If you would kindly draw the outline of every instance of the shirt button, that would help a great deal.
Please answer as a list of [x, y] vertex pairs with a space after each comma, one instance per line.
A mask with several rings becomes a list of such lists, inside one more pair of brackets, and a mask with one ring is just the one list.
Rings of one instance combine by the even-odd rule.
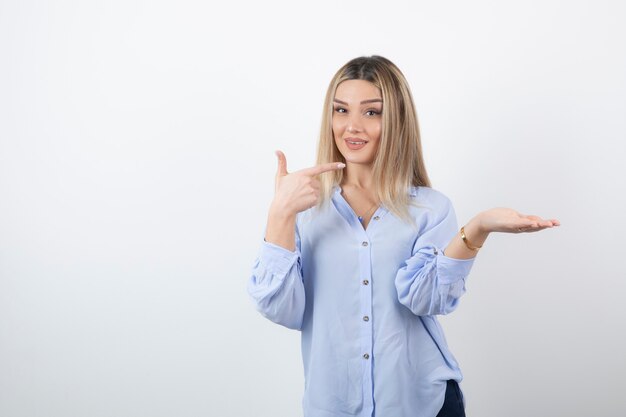
[[364, 241], [362, 242], [362, 246], [366, 247], [367, 245], [368, 247], [368, 242]]
[[369, 282], [367, 279], [362, 281], [363, 285], [368, 285], [369, 283]]
[[363, 355], [364, 360], [365, 359], [369, 359], [369, 355], [370, 354], [366, 353], [364, 354]]
[[377, 220], [381, 219], [380, 218], [379, 216], [376, 216], [372, 219]]
[[363, 319], [363, 320], [367, 322], [368, 320], [369, 322], [369, 317], [368, 316], [364, 316]]

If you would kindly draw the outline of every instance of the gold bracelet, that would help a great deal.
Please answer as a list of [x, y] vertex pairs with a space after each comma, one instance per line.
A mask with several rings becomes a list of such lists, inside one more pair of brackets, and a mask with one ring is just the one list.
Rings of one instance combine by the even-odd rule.
[[482, 246], [472, 247], [474, 246], [470, 245], [466, 237], [464, 230], [464, 226], [462, 227], [461, 227], [460, 231], [462, 239], [468, 248], [468, 249], [476, 251], [481, 248], [482, 248]]

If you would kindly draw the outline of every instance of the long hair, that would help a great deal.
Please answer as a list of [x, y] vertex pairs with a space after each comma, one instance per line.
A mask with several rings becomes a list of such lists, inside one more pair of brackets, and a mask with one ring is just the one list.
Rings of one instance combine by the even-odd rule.
[[[354, 58], [341, 67], [330, 81], [325, 98], [317, 154], [317, 165], [337, 161], [345, 163], [345, 159], [337, 148], [332, 130], [333, 102], [338, 85], [345, 80], [365, 80], [371, 82], [381, 91], [383, 103], [382, 114], [382, 130], [377, 152], [373, 162], [373, 184], [379, 201], [391, 212], [401, 219], [411, 224], [416, 225], [409, 211], [409, 205], [416, 205], [409, 193], [410, 186], [431, 186], [424, 163], [417, 116], [409, 86], [404, 76], [395, 64], [381, 56], [374, 55]], [[335, 170], [319, 175], [321, 185], [318, 207], [323, 205], [330, 200], [333, 187], [341, 183], [344, 175], [342, 170]]]

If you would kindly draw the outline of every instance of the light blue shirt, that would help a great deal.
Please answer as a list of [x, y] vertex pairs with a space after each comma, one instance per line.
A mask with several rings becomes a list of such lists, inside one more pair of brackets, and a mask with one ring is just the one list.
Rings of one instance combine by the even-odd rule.
[[343, 197], [339, 186], [335, 186], [329, 204], [320, 209], [313, 207], [296, 215], [296, 249], [292, 251], [263, 240], [249, 279], [247, 289], [258, 311], [269, 320], [291, 329], [300, 330], [305, 387], [302, 403], [305, 417], [371, 416], [384, 417], [435, 417], [443, 405], [447, 379], [462, 381], [462, 374], [456, 360], [450, 351], [436, 315], [452, 313], [465, 291], [465, 282], [475, 258], [458, 259], [445, 256], [443, 251], [458, 231], [455, 211], [449, 198], [437, 190], [427, 187], [410, 187], [411, 199], [424, 207], [409, 207], [417, 226], [417, 230], [380, 205], [365, 230], [351, 207]]

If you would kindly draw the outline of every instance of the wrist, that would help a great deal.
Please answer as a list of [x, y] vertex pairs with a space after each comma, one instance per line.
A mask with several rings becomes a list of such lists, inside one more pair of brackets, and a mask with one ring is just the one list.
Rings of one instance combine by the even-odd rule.
[[279, 202], [277, 201], [272, 201], [269, 211], [269, 217], [281, 220], [290, 220], [296, 217], [296, 213], [295, 213]]
[[476, 216], [467, 223], [462, 229], [465, 236], [464, 240], [466, 245], [477, 250], [481, 247], [487, 238], [490, 232], [484, 228], [482, 224], [479, 216]]
[[466, 231], [469, 227], [474, 233], [480, 237], [484, 236], [488, 236], [491, 231], [486, 227], [483, 218], [483, 213], [480, 213], [475, 216], [465, 225]]

